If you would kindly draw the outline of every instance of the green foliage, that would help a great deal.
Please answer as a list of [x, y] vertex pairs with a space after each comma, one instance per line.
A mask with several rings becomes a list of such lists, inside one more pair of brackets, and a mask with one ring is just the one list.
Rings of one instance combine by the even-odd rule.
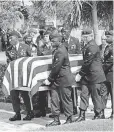
[[1, 8], [0, 13], [0, 28], [1, 26], [4, 30], [8, 30], [6, 29], [10, 27], [14, 25], [13, 24], [17, 21], [19, 21], [17, 20], [21, 17], [22, 19], [22, 14], [16, 12], [19, 6], [20, 6], [20, 2], [18, 1], [0, 1], [0, 10]]
[[[80, 26], [80, 24], [85, 25], [92, 25], [92, 2], [90, 1], [85, 0], [81, 1], [77, 0], [76, 1], [70, 0], [72, 1], [64, 0], [65, 1], [57, 0], [40, 0], [42, 1], [36, 0], [32, 0], [30, 1], [34, 4], [26, 7], [28, 14], [28, 20], [25, 21], [25, 25], [26, 24], [30, 26], [32, 25], [34, 21], [40, 22], [40, 20], [44, 20], [48, 18], [55, 18], [64, 21], [65, 25], [69, 26], [71, 28]], [[15, 20], [14, 12], [20, 7], [21, 3], [21, 1], [12, 1], [8, 0], [10, 1], [1, 1], [0, 4], [1, 9], [0, 16], [0, 26], [4, 27], [4, 28], [8, 27], [11, 23], [12, 21], [16, 21]], [[107, 27], [108, 26], [112, 26], [113, 6], [113, 1], [97, 1], [97, 5], [98, 19], [99, 26]]]
[[113, 1], [99, 1], [99, 3], [97, 5], [98, 12], [99, 24], [100, 25], [104, 27], [108, 27], [106, 26], [111, 27], [109, 26], [113, 25]]
[[70, 20], [70, 26], [73, 27], [79, 27], [80, 25], [81, 13], [82, 5], [80, 1], [73, 1], [72, 4], [72, 10], [69, 16]]
[[[113, 1], [97, 1], [97, 6], [96, 4], [97, 8], [98, 22], [99, 27], [100, 26], [101, 27], [105, 27], [110, 26], [111, 23], [112, 25], [113, 17]], [[92, 6], [93, 6], [91, 2], [92, 1], [82, 1], [82, 5], [81, 16], [81, 20], [84, 25], [91, 25], [92, 27]]]
[[65, 22], [67, 26], [68, 24], [72, 29], [72, 27], [76, 27], [80, 25], [80, 19], [81, 15], [80, 17], [81, 9], [81, 2], [79, 1], [66, 1], [68, 0], [64, 1], [61, 1], [57, 0], [59, 1], [54, 0], [48, 1], [45, 0], [41, 1], [32, 1], [34, 9], [35, 9], [34, 12], [34, 18], [38, 18], [36, 19], [38, 20], [42, 18], [46, 19], [47, 18], [51, 18], [55, 19], [54, 18], [64, 21], [64, 24]]
[[84, 24], [91, 25], [92, 21], [92, 9], [90, 5], [84, 2], [82, 4], [81, 17], [82, 24]]
[[[5, 71], [7, 67], [7, 65], [5, 64], [0, 64], [0, 97], [4, 97], [3, 96], [2, 89], [1, 90], [2, 86], [3, 79], [5, 72]], [[0, 99], [1, 99], [2, 98], [0, 98]]]

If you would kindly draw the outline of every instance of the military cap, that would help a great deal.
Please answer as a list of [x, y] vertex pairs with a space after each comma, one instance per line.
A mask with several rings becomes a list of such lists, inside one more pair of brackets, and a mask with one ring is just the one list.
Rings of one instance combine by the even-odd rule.
[[57, 30], [53, 30], [55, 31], [52, 31], [50, 35], [54, 38], [56, 38], [61, 37], [61, 36]]
[[50, 35], [51, 33], [51, 31], [50, 30], [46, 30], [44, 33], [44, 35], [48, 35], [46, 34]]
[[63, 28], [62, 27], [61, 32], [65, 32], [65, 29]]
[[55, 32], [53, 34], [53, 31], [50, 35], [51, 39], [58, 38], [61, 42], [62, 38], [62, 37], [59, 33]]
[[32, 33], [37, 33], [37, 30], [32, 28], [29, 30], [29, 33], [34, 32]]
[[39, 32], [45, 32], [47, 30], [45, 29], [39, 29]]
[[90, 29], [86, 29], [82, 31], [82, 35], [87, 35], [92, 34], [92, 30]]
[[111, 30], [109, 31], [105, 31], [105, 35], [108, 35], [113, 36], [113, 31]]
[[44, 34], [45, 30], [46, 29], [39, 29], [39, 34], [42, 35]]
[[50, 29], [52, 32], [57, 29], [54, 27], [49, 27], [49, 31]]
[[23, 37], [22, 36], [20, 32], [14, 30], [9, 33], [9, 37], [13, 36], [17, 36], [19, 38]]

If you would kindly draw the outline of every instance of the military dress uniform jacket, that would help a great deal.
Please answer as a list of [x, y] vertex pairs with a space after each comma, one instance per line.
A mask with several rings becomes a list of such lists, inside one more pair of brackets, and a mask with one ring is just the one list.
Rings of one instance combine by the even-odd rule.
[[31, 51], [30, 47], [26, 44], [21, 44], [20, 42], [18, 49], [18, 50], [13, 46], [12, 45], [7, 48], [6, 53], [7, 58], [8, 56], [7, 62], [9, 63], [11, 61], [18, 59], [18, 58], [31, 56]]
[[81, 47], [79, 41], [79, 39], [71, 36], [69, 40], [68, 48], [68, 52], [71, 54], [80, 54], [81, 52]]
[[51, 42], [46, 42], [48, 43], [44, 43], [43, 50], [42, 51], [42, 55], [51, 55], [52, 53], [52, 49]]
[[88, 42], [83, 49], [83, 58], [84, 62], [81, 69], [79, 73], [82, 77], [81, 82], [82, 80], [82, 84], [95, 84], [103, 82], [106, 80], [104, 72], [102, 66], [102, 64], [100, 56], [100, 51], [98, 46], [95, 42], [94, 40], [90, 40], [92, 41]]
[[36, 40], [37, 46], [37, 56], [42, 56], [43, 55], [42, 51], [43, 53], [44, 47], [44, 38], [39, 35]]
[[70, 86], [75, 85], [75, 79], [72, 73], [71, 73], [69, 57], [68, 56], [68, 52], [64, 45], [60, 45], [57, 50], [55, 50], [53, 57], [52, 63], [52, 67], [51, 72], [48, 78], [49, 81], [57, 87], [63, 88], [61, 87], [66, 87]]
[[109, 81], [113, 83], [113, 42], [112, 44], [108, 44], [105, 49], [104, 54], [104, 70], [106, 77], [107, 81]]

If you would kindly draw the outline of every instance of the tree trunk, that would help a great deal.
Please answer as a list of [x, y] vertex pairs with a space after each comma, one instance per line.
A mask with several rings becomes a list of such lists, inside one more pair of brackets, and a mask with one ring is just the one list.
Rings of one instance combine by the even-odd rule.
[[0, 14], [2, 11], [2, 3], [0, 1]]
[[24, 6], [24, 0], [22, 0], [22, 6]]
[[54, 24], [55, 29], [57, 26], [57, 22], [56, 13], [56, 9], [57, 7], [55, 3], [54, 8], [54, 22], [53, 20]]
[[98, 31], [98, 25], [97, 12], [97, 2], [96, 1], [92, 1], [92, 15], [93, 25], [93, 29], [95, 42], [99, 45], [100, 45], [99, 39], [98, 36], [99, 38]]

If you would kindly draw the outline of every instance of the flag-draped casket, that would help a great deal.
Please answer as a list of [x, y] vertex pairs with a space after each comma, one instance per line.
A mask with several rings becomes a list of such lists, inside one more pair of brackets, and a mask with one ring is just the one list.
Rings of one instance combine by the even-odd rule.
[[[10, 95], [10, 91], [16, 89], [14, 90], [19, 90], [20, 87], [22, 91], [23, 90], [26, 89], [28, 92], [29, 90], [31, 91], [31, 95], [34, 95], [39, 89], [39, 88], [44, 80], [47, 78], [50, 72], [52, 61], [52, 56], [50, 55], [46, 56], [42, 56], [32, 57], [23, 57], [13, 61], [9, 63], [9, 64], [5, 72], [5, 74], [3, 80], [3, 85], [2, 89], [5, 95], [6, 96]], [[83, 60], [82, 55], [69, 55], [70, 62], [71, 68], [72, 73], [75, 74], [80, 69], [83, 62], [81, 61]]]

